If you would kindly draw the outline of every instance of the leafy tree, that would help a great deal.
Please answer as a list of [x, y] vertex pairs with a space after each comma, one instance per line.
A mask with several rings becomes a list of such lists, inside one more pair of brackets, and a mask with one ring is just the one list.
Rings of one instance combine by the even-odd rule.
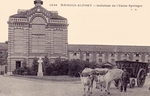
[[24, 67], [27, 67], [27, 62], [25, 58], [22, 63], [23, 68]]
[[47, 68], [46, 66], [46, 75], [52, 75], [52, 73], [55, 69], [56, 67], [55, 63], [51, 63]]
[[73, 76], [78, 77], [79, 76], [78, 72], [80, 72], [84, 69], [84, 65], [83, 61], [79, 60], [73, 60], [69, 61], [69, 62], [68, 66], [69, 64], [69, 69], [68, 74], [69, 76]]
[[60, 71], [61, 75], [68, 75], [69, 68], [68, 64], [68, 60], [64, 61], [62, 61], [61, 64], [61, 70]]
[[[2, 66], [7, 64], [7, 53], [5, 52], [0, 52], [0, 60], [1, 72], [0, 74], [3, 74], [2, 67]], [[2, 50], [1, 49], [1, 51], [2, 51]]]
[[68, 75], [68, 69], [69, 71], [68, 62], [66, 59], [66, 61], [62, 61], [61, 58], [56, 58], [55, 62], [48, 65], [48, 67], [46, 69], [46, 74], [49, 75]]
[[31, 70], [33, 75], [37, 75], [38, 69], [38, 58], [35, 57], [33, 60], [33, 61], [32, 65], [33, 63]]
[[55, 68], [58, 73], [58, 75], [67, 75], [68, 73], [69, 68], [68, 67], [68, 61], [55, 61], [58, 62], [54, 64], [57, 65], [55, 67], [57, 68]]
[[78, 60], [73, 60], [69, 61], [68, 66], [69, 64], [69, 69], [68, 74], [69, 76], [73, 76], [78, 77], [79, 76], [79, 72], [82, 72], [84, 68], [90, 68], [94, 69], [96, 67], [96, 63], [94, 62], [90, 62], [84, 61], [77, 59]]
[[42, 63], [43, 67], [44, 74], [46, 74], [47, 70], [47, 68], [50, 64], [49, 58], [46, 56], [43, 58], [43, 65]]

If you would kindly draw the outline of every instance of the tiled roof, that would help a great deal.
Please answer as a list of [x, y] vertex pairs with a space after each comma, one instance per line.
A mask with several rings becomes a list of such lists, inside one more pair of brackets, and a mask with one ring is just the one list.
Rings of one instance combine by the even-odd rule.
[[10, 16], [10, 18], [27, 18], [27, 12], [21, 12], [17, 14], [15, 14]]
[[0, 49], [4, 50], [8, 50], [8, 44], [4, 43], [0, 43]]
[[26, 10], [24, 11], [10, 16], [10, 18], [27, 18], [27, 13], [31, 10], [33, 10], [37, 8], [38, 7], [39, 7], [43, 10], [45, 10], [51, 14], [49, 18], [52, 19], [64, 20], [68, 20], [67, 19], [59, 15], [54, 13], [51, 11], [46, 10], [46, 9], [41, 6], [36, 6], [28, 10]]
[[67, 19], [59, 15], [53, 15], [49, 18], [53, 19], [62, 20], [67, 20]]
[[126, 46], [122, 45], [124, 46], [118, 45], [87, 45], [73, 44], [68, 44], [68, 51], [77, 51], [81, 50], [82, 51], [96, 51], [111, 52], [150, 52], [150, 46]]
[[[81, 50], [82, 51], [94, 51], [101, 52], [99, 51], [106, 52], [150, 52], [150, 46], [124, 46], [118, 45], [120, 46], [116, 45], [88, 45], [74, 44], [68, 44], [68, 51], [77, 51]], [[8, 50], [8, 44], [4, 43], [0, 43], [0, 49]]]

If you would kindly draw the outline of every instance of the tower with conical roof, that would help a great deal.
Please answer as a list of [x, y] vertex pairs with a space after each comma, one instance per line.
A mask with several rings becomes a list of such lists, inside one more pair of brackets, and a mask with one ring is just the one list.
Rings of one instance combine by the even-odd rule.
[[11, 74], [12, 71], [21, 67], [22, 67], [22, 63], [25, 59], [26, 62], [28, 67], [32, 66], [33, 58], [37, 57], [41, 56], [40, 57], [44, 58], [44, 56], [48, 56], [51, 62], [54, 62], [56, 58], [67, 59], [68, 57], [67, 51], [68, 39], [68, 26], [67, 19], [59, 15], [57, 11], [49, 11], [42, 7], [43, 1], [39, 0], [35, 0], [34, 2], [35, 6], [32, 8], [28, 10], [18, 10], [17, 14], [12, 15], [9, 17], [8, 26], [8, 39], [9, 37], [8, 44], [8, 74]]

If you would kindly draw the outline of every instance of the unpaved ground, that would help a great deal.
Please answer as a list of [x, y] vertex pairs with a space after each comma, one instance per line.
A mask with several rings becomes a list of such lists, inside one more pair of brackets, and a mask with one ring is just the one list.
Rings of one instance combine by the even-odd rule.
[[[22, 78], [22, 79], [14, 77], [4, 76], [0, 76], [0, 96], [83, 96], [83, 88], [80, 81], [66, 82], [59, 82], [39, 80], [29, 79], [30, 78], [26, 79]], [[136, 87], [132, 89], [130, 88], [128, 88], [127, 92], [120, 92], [112, 84], [110, 92], [111, 92], [111, 95], [108, 96], [150, 96], [150, 90], [149, 92], [148, 88], [150, 85], [150, 77], [148, 77], [146, 81], [144, 86], [141, 88]], [[97, 89], [93, 88], [93, 94], [90, 96], [100, 96], [100, 91]]]

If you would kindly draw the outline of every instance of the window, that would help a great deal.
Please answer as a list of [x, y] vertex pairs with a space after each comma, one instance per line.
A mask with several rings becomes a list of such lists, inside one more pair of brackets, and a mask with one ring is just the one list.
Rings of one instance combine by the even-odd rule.
[[139, 62], [138, 58], [136, 61], [137, 62]]
[[19, 69], [21, 66], [21, 61], [16, 61], [16, 69]]
[[148, 60], [148, 63], [150, 63], [150, 60]]
[[127, 54], [124, 54], [125, 57], [127, 57]]
[[21, 29], [15, 29], [14, 32], [14, 52], [22, 52], [24, 48], [24, 42], [23, 44], [24, 40], [24, 31]]
[[99, 57], [102, 57], [102, 53], [99, 53]]
[[44, 53], [45, 51], [45, 47], [46, 41], [45, 37], [46, 39], [46, 35], [44, 34], [46, 34], [45, 27], [45, 20], [41, 17], [35, 17], [32, 22], [31, 31], [31, 43], [30, 41], [31, 52], [36, 53]]
[[86, 59], [87, 62], [89, 62], [89, 59]]
[[62, 50], [63, 46], [63, 41], [62, 37], [63, 39], [62, 35], [63, 37], [63, 32], [58, 30], [56, 30], [53, 36], [54, 36], [53, 39], [54, 53], [62, 53], [63, 49]]
[[102, 61], [102, 59], [99, 59], [100, 64]]
[[0, 54], [0, 58], [3, 58], [3, 55], [1, 51]]
[[136, 54], [136, 57], [139, 57], [139, 54]]
[[89, 56], [89, 53], [86, 53], [86, 56]]
[[74, 53], [74, 56], [78, 55], [76, 54], [78, 53]]
[[32, 26], [31, 41], [31, 52], [36, 53], [46, 52], [45, 51], [45, 41], [46, 43], [45, 36], [46, 38], [45, 33], [45, 25], [43, 25], [33, 24]]
[[111, 57], [114, 57], [115, 56], [114, 53], [111, 53]]
[[115, 63], [115, 59], [111, 59], [111, 63]]

